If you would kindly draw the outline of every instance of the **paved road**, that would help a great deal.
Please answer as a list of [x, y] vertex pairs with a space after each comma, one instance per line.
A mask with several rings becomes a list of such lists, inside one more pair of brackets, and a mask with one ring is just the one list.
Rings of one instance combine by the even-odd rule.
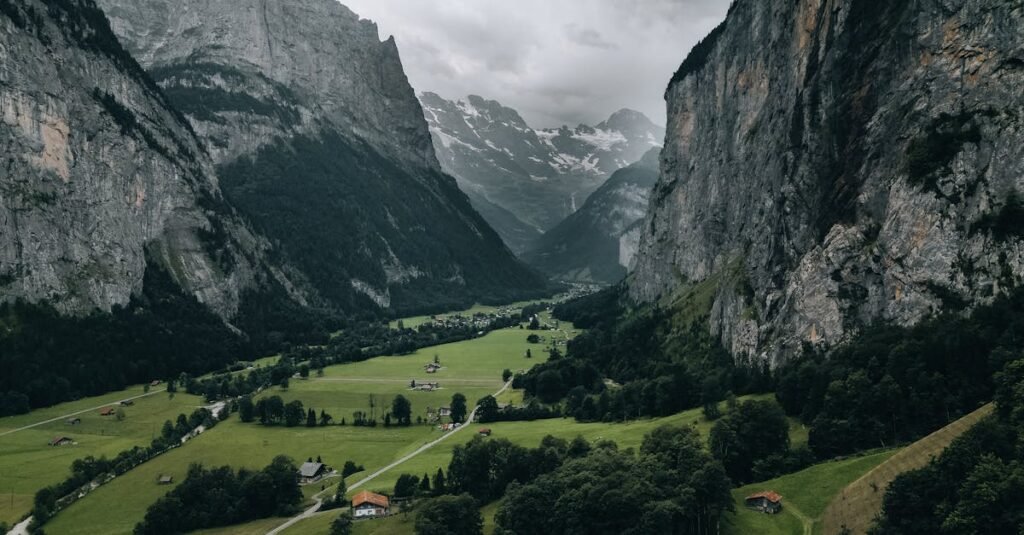
[[[374, 472], [349, 486], [348, 490], [354, 490], [368, 483], [388, 471], [402, 464], [465, 429], [469, 428], [479, 407], [475, 407], [466, 420], [467, 423], [452, 431], [444, 434], [439, 438], [425, 444], [413, 452]], [[318, 512], [323, 500], [322, 496], [328, 489], [314, 496], [315, 503], [300, 514], [290, 519], [285, 523], [268, 532], [267, 535], [277, 535], [301, 521], [315, 516]], [[493, 395], [497, 397], [511, 386], [513, 380], [509, 380]]]
[[58, 421], [89, 412], [96, 411], [109, 406], [114, 405], [121, 401], [134, 400], [153, 395], [165, 391], [165, 389], [158, 389], [136, 396], [124, 398], [94, 407], [67, 414], [50, 419], [0, 433], [0, 437]]

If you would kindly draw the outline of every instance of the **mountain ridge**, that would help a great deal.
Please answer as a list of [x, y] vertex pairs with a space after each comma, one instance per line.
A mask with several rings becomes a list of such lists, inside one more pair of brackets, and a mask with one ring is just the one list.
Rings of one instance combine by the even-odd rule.
[[[494, 219], [489, 220], [513, 251], [522, 252], [543, 233], [577, 210], [585, 201], [613, 172], [638, 160], [652, 147], [660, 145], [664, 131], [639, 112], [626, 109], [619, 110], [597, 125], [540, 129], [531, 128], [517, 111], [496, 101], [473, 95], [463, 100], [449, 101], [434, 93], [427, 92], [419, 94], [441, 166], [456, 178], [463, 191], [472, 192], [471, 198], [483, 199], [512, 213], [520, 222]], [[489, 212], [479, 199], [474, 206], [483, 212]], [[535, 231], [526, 236], [524, 230], [532, 227]]]

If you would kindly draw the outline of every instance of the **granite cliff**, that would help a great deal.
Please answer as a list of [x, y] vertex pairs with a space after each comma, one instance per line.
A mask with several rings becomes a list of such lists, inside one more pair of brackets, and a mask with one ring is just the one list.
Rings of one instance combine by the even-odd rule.
[[880, 320], [908, 326], [937, 311], [969, 307], [1018, 284], [1024, 271], [1024, 215], [1018, 195], [1024, 185], [1024, 92], [1024, 3], [1018, 0], [900, 0], [882, 3], [859, 0], [807, 0], [780, 2], [735, 1], [725, 22], [704, 39], [683, 62], [667, 90], [668, 130], [659, 179], [642, 232], [638, 261], [628, 292], [639, 302], [673, 303], [696, 287], [713, 294], [707, 313], [711, 330], [733, 354], [777, 361], [799, 352], [804, 344], [831, 345], [848, 338], [864, 325]]

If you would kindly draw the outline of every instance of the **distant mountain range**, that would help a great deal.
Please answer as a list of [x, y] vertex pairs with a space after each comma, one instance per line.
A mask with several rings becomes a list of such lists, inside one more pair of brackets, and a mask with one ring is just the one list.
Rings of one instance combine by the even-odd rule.
[[475, 207], [515, 252], [522, 253], [545, 232], [552, 229], [581, 206], [614, 172], [637, 161], [652, 148], [661, 145], [665, 131], [640, 112], [622, 109], [595, 126], [581, 125], [574, 128], [532, 129], [516, 111], [495, 101], [472, 95], [463, 100], [451, 101], [429, 92], [420, 96], [438, 158], [443, 169], [454, 176]]
[[604, 283], [615, 283], [625, 276], [634, 259], [640, 235], [639, 225], [646, 213], [651, 191], [658, 179], [659, 149], [651, 149], [640, 161], [617, 171], [595, 192], [590, 196], [581, 208], [538, 239], [520, 258], [557, 279]]

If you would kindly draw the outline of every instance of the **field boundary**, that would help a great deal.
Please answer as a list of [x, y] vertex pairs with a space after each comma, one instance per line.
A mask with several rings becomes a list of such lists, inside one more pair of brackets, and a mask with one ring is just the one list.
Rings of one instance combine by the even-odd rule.
[[992, 413], [994, 408], [992, 404], [987, 404], [903, 449], [884, 462], [845, 487], [827, 506], [821, 518], [823, 533], [830, 535], [841, 533], [844, 528], [854, 535], [865, 535], [881, 510], [885, 492], [893, 480], [901, 474], [924, 466], [943, 451], [954, 440], [967, 431], [985, 417]]

